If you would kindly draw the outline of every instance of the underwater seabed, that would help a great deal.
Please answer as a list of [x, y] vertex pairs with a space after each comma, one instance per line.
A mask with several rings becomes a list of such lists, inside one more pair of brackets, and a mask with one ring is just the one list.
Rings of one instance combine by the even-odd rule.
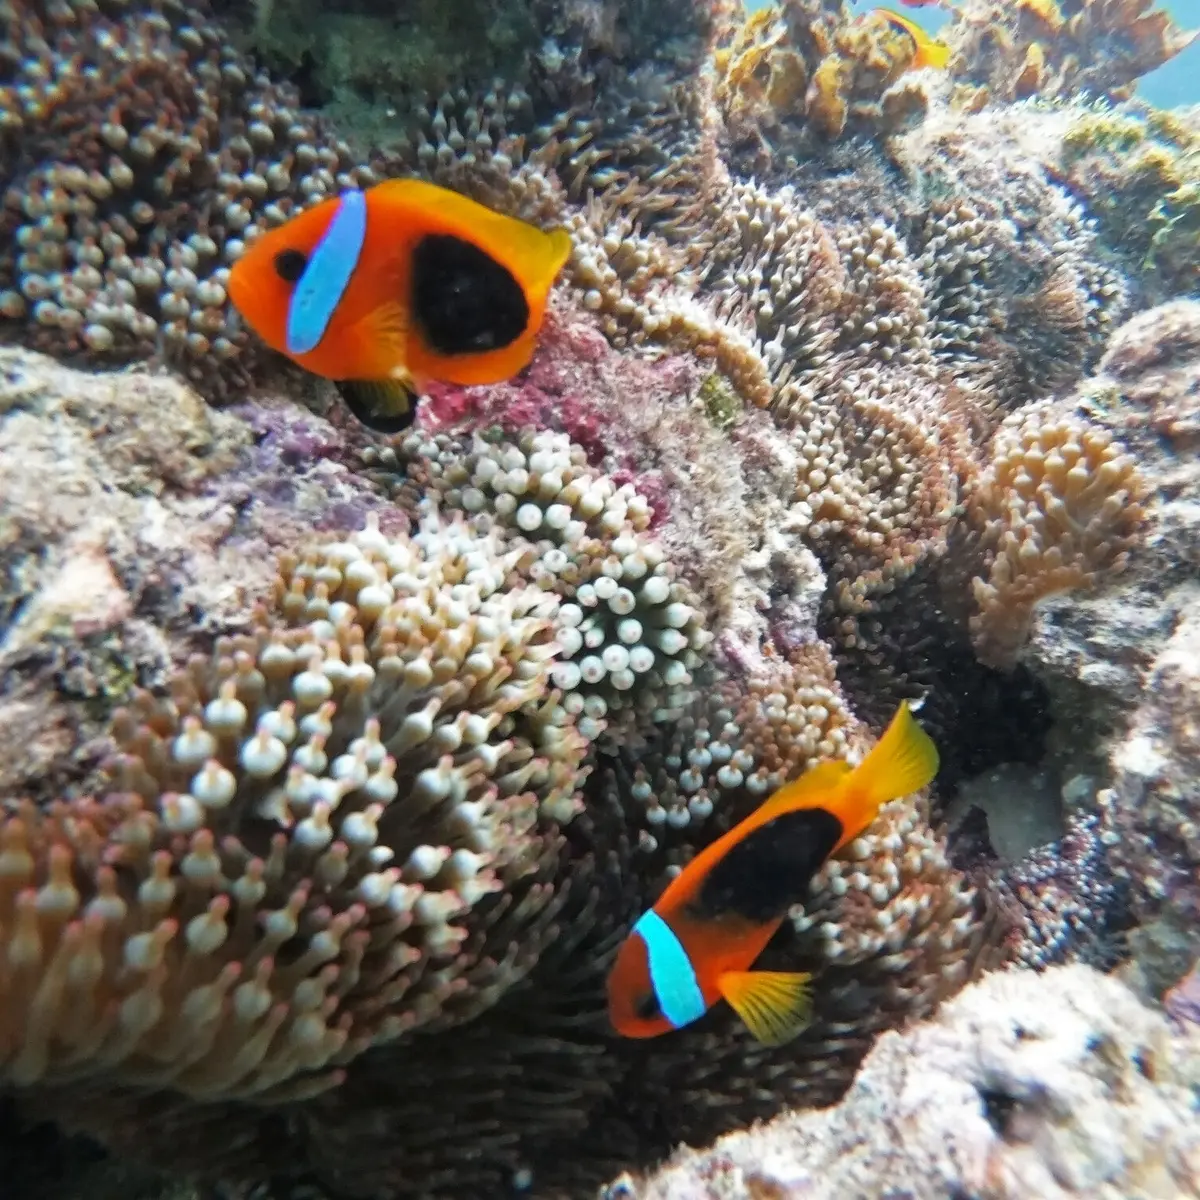
[[[0, 838], [0, 1196], [17, 1200], [547, 1200], [892, 1196], [1021, 1198], [1200, 1196], [1200, 924], [1200, 290], [1200, 109], [1155, 110], [1133, 94], [1139, 80], [1186, 49], [1186, 35], [1145, 0], [967, 0], [945, 27], [945, 69], [921, 70], [913, 36], [843, 0], [794, 0], [750, 14], [725, 3], [619, 4], [326, 5], [309, 38], [297, 0], [204, 7], [175, 0], [6, 0], [0, 10]], [[413, 174], [573, 240], [528, 368], [494, 386], [428, 383], [412, 429], [386, 437], [356, 421], [332, 386], [267, 351], [228, 301], [229, 269], [252, 241], [333, 192]], [[932, 787], [896, 802], [822, 871], [760, 965], [814, 974], [813, 1023], [787, 1046], [759, 1046], [721, 1004], [690, 1029], [643, 1042], [617, 1038], [606, 1021], [604, 979], [629, 927], [689, 859], [813, 763], [863, 756], [903, 698], [912, 700], [942, 759]]]

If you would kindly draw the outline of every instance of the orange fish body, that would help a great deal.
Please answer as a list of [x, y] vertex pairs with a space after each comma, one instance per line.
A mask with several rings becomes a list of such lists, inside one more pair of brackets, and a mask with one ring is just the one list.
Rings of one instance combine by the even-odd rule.
[[621, 947], [608, 978], [609, 1018], [618, 1033], [631, 1038], [653, 1037], [691, 1024], [722, 998], [731, 1004], [759, 1041], [774, 1045], [789, 1040], [808, 1023], [809, 977], [801, 973], [750, 970], [793, 906], [804, 899], [812, 878], [826, 860], [868, 828], [883, 803], [923, 788], [937, 771], [937, 752], [904, 703], [876, 746], [856, 769], [843, 762], [823, 762], [775, 793], [760, 808], [697, 855], [669, 885], [651, 909], [641, 917]]
[[257, 238], [233, 266], [229, 282], [230, 299], [265, 343], [313, 373], [339, 382], [420, 387], [432, 380], [463, 384], [496, 383], [512, 376], [530, 362], [552, 284], [572, 249], [564, 229], [547, 233], [448, 190], [419, 180], [393, 180], [326, 200]]

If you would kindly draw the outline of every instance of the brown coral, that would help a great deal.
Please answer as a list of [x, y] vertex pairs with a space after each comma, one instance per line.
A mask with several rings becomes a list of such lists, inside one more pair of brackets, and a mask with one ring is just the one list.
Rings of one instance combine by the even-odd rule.
[[962, 81], [958, 100], [972, 108], [988, 100], [1009, 101], [1035, 96], [1064, 98], [1085, 94], [1119, 100], [1131, 96], [1137, 79], [1165, 63], [1187, 47], [1196, 35], [1184, 33], [1164, 10], [1153, 6], [1154, 0], [971, 0], [956, 9], [944, 36], [953, 49], [955, 78]]
[[10, 939], [4, 965], [3, 1076], [11, 1087], [89, 1077], [101, 1086], [160, 1087], [205, 1099], [305, 1094], [341, 1081], [332, 1067], [418, 1026], [443, 1027], [480, 1013], [536, 961], [555, 908], [545, 875], [559, 848], [555, 827], [575, 813], [586, 743], [554, 701], [549, 682], [553, 599], [533, 590], [500, 590], [511, 565], [492, 541], [434, 522], [412, 539], [387, 540], [374, 527], [283, 566], [273, 612], [262, 612], [256, 636], [219, 645], [212, 660], [197, 659], [176, 679], [170, 702], [144, 697], [113, 726], [120, 748], [107, 799], [65, 801], [45, 811], [18, 805], [3, 820], [2, 921]]
[[798, 159], [843, 137], [864, 133], [881, 138], [924, 116], [929, 100], [921, 85], [906, 76], [918, 53], [912, 38], [875, 13], [854, 15], [846, 4], [806, 0], [791, 0], [783, 5], [762, 8], [720, 29], [713, 61], [716, 79], [715, 98], [732, 160], [748, 171], [762, 171], [776, 155]]
[[1026, 408], [1003, 424], [994, 439], [990, 463], [969, 502], [971, 518], [980, 531], [988, 560], [986, 575], [975, 579], [973, 587], [977, 610], [970, 623], [980, 658], [995, 665], [1010, 664], [1025, 638], [1033, 608], [1040, 599], [1061, 591], [1088, 586], [1104, 571], [1121, 569], [1142, 521], [1141, 486], [1134, 461], [1109, 434], [1046, 403]]

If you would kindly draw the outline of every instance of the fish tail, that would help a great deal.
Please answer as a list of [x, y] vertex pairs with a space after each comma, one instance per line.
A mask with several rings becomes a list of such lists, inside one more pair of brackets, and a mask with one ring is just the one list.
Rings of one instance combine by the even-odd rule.
[[845, 778], [839, 799], [830, 806], [843, 825], [843, 835], [835, 850], [848, 843], [870, 824], [885, 803], [920, 790], [935, 777], [939, 764], [938, 752], [933, 742], [916, 721], [907, 702], [902, 702], [887, 729], [865, 759]]
[[951, 49], [946, 43], [939, 41], [930, 41], [924, 48], [924, 65], [937, 70], [943, 70], [947, 68], [951, 55]]

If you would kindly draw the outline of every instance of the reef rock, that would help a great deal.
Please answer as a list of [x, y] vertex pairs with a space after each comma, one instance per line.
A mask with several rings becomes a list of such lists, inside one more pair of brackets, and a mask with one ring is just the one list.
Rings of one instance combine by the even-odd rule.
[[1200, 303], [1179, 300], [1138, 315], [1115, 333], [1097, 374], [1078, 388], [1074, 402], [1095, 422], [1112, 430], [1133, 451], [1154, 495], [1147, 508], [1150, 529], [1125, 573], [1106, 579], [1090, 592], [1054, 597], [1039, 606], [1023, 661], [1046, 682], [1054, 699], [1062, 774], [1093, 773], [1111, 783], [1098, 795], [1117, 834], [1111, 856], [1119, 874], [1129, 881], [1133, 914], [1145, 926], [1133, 938], [1134, 949], [1156, 990], [1166, 986], [1186, 970], [1200, 946], [1195, 917], [1200, 908], [1196, 871], [1200, 864], [1200, 739], [1194, 718], [1200, 704], [1200, 465], [1195, 453], [1200, 440]]
[[260, 400], [221, 413], [211, 408], [188, 386], [168, 376], [138, 371], [105, 375], [84, 374], [32, 352], [0, 347], [0, 669], [5, 681], [0, 698], [0, 792], [44, 797], [84, 777], [96, 764], [95, 737], [131, 687], [161, 684], [167, 669], [214, 635], [243, 628], [247, 609], [240, 590], [260, 595], [272, 580], [274, 557], [306, 528], [354, 527], [379, 499], [336, 458], [344, 447], [336, 429], [295, 404]]
[[1133, 1196], [1182, 1198], [1200, 1195], [1200, 1121], [1194, 1108], [1193, 1089], [1200, 1081], [1200, 1036], [1194, 1027], [1175, 1029], [1162, 1014], [1144, 1005], [1126, 986], [1085, 966], [1073, 965], [1038, 972], [1012, 971], [989, 974], [942, 1007], [937, 1017], [906, 1031], [882, 1035], [843, 1101], [829, 1110], [785, 1115], [760, 1127], [722, 1139], [704, 1152], [682, 1152], [651, 1177], [636, 1181], [627, 1175], [608, 1187], [605, 1200], [781, 1200], [885, 1196], [922, 1200], [985, 1195], [993, 1200], [1058, 1200], [1076, 1196], [1107, 1200]]

